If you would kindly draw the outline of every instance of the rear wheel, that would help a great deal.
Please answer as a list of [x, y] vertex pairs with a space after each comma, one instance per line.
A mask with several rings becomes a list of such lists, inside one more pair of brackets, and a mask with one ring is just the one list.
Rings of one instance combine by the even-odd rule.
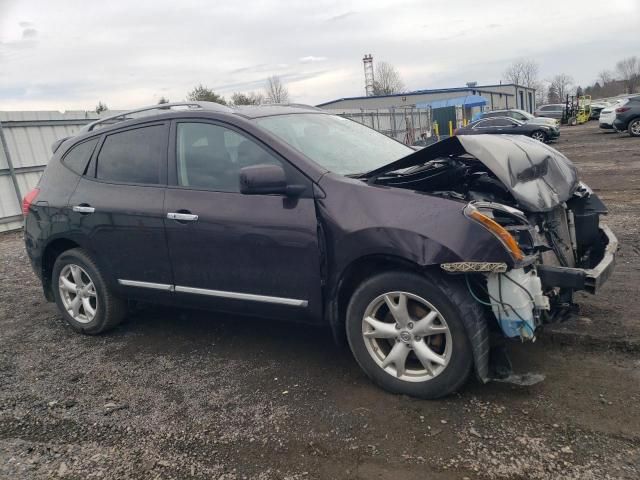
[[640, 136], [640, 118], [631, 121], [628, 126], [628, 131], [630, 135], [636, 137]]
[[531, 139], [532, 138], [541, 142], [545, 143], [547, 140], [547, 136], [544, 131], [536, 130], [538, 131], [534, 131], [531, 135]]
[[451, 300], [458, 295], [452, 295], [447, 284], [440, 282], [436, 283], [423, 276], [405, 272], [390, 272], [375, 276], [366, 281], [354, 292], [347, 311], [347, 335], [351, 349], [358, 363], [373, 381], [390, 392], [410, 395], [428, 399], [442, 397], [460, 388], [469, 376], [473, 362], [472, 350], [461, 318], [462, 310]]
[[66, 321], [74, 330], [88, 334], [97, 334], [114, 327], [122, 321], [126, 313], [126, 302], [114, 296], [107, 285], [93, 260], [84, 250], [76, 248], [63, 252], [56, 260], [52, 274], [52, 285], [56, 302]]

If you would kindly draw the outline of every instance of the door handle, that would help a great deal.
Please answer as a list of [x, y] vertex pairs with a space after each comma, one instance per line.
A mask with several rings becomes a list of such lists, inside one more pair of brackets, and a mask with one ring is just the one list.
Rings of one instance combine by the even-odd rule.
[[175, 212], [170, 212], [168, 213], [167, 214], [167, 218], [181, 222], [192, 222], [197, 221], [199, 217], [195, 214]]
[[72, 211], [80, 213], [85, 214], [95, 213], [95, 208], [87, 205], [77, 205], [72, 207]]

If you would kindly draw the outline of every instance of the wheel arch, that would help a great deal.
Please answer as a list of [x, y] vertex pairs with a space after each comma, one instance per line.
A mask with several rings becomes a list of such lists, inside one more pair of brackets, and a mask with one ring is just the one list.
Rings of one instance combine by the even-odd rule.
[[54, 265], [57, 258], [64, 252], [82, 246], [77, 242], [66, 237], [64, 238], [57, 238], [49, 242], [46, 246], [43, 251], [41, 266], [42, 272], [42, 281], [44, 294], [48, 301], [54, 301], [54, 298], [52, 290], [52, 274]]
[[422, 273], [427, 269], [436, 267], [435, 265], [430, 267], [423, 267], [412, 261], [397, 255], [385, 254], [369, 254], [352, 260], [340, 273], [330, 285], [325, 312], [335, 340], [340, 344], [346, 344], [346, 337], [344, 328], [346, 311], [350, 296], [364, 280], [377, 273], [394, 270]]
[[[352, 294], [363, 281], [375, 274], [387, 271], [402, 271], [414, 273], [421, 275], [429, 274], [449, 281], [450, 288], [446, 288], [458, 304], [466, 290], [461, 279], [441, 271], [437, 264], [423, 266], [399, 256], [380, 254], [374, 254], [357, 258], [353, 261], [343, 270], [330, 291], [325, 311], [334, 339], [340, 345], [347, 344], [346, 337], [345, 324], [347, 307]], [[462, 320], [472, 347], [475, 373], [483, 383], [489, 381], [489, 353], [490, 347], [488, 322], [484, 311], [479, 304], [468, 304], [473, 307], [468, 310]]]

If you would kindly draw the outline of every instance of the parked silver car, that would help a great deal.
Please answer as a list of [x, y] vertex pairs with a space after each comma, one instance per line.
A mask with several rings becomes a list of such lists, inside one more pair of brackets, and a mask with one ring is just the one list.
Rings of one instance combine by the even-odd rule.
[[559, 124], [559, 120], [552, 118], [542, 116], [536, 117], [527, 111], [518, 109], [503, 109], [501, 110], [495, 110], [484, 112], [481, 114], [480, 118], [496, 117], [509, 117], [524, 123], [548, 125], [556, 128]]
[[534, 112], [534, 116], [539, 117], [545, 117], [557, 119], [561, 119], [565, 108], [565, 104], [546, 104], [548, 105], [543, 105], [537, 108]]

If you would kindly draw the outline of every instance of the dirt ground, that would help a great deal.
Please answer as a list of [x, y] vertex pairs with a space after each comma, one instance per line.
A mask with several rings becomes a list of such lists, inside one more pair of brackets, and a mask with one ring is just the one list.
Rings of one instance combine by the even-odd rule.
[[372, 385], [360, 371], [347, 348], [334, 346], [329, 331], [254, 319], [222, 317], [211, 313], [160, 309], [143, 309], [113, 332], [97, 337], [79, 336], [64, 324], [54, 305], [45, 302], [23, 248], [20, 233], [0, 235], [0, 479], [68, 478], [207, 479], [630, 479], [640, 479], [640, 319], [637, 301], [640, 270], [640, 139], [602, 133], [593, 124], [564, 129], [557, 147], [575, 161], [585, 180], [600, 194], [612, 211], [608, 221], [622, 243], [617, 271], [598, 297], [581, 296], [581, 319], [548, 331], [534, 344], [514, 343], [511, 347], [516, 371], [544, 373], [546, 380], [529, 388], [494, 382], [483, 386], [474, 380], [456, 395], [439, 401], [424, 401], [388, 394]]

